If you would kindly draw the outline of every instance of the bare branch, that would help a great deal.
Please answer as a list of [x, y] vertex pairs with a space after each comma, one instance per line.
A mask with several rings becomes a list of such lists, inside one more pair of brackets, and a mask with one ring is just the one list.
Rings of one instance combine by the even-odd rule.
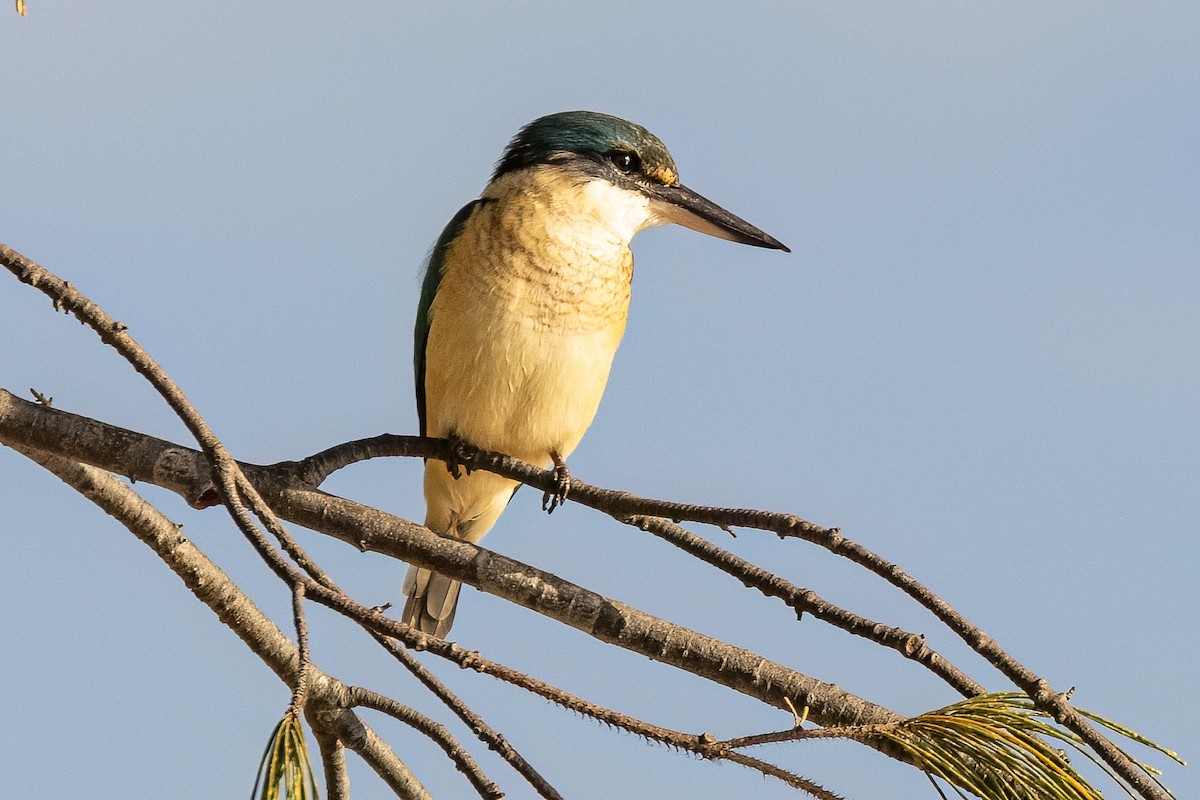
[[[713, 760], [729, 760], [783, 781], [789, 785], [806, 791], [819, 798], [836, 797], [814, 783], [777, 766], [736, 752], [708, 734], [690, 734], [652, 724], [591, 702], [539, 680], [502, 665], [487, 660], [475, 653], [450, 645], [453, 655], [461, 656], [460, 666], [488, 674], [538, 695], [564, 708], [636, 735]], [[377, 637], [395, 655], [400, 656], [406, 652], [389, 639]], [[543, 794], [547, 797], [559, 797], [551, 788], [552, 795]]]
[[310, 715], [308, 718], [318, 744], [321, 756], [326, 790], [326, 800], [350, 800], [350, 788], [344, 746], [337, 736], [315, 723]]
[[796, 611], [798, 618], [806, 612], [841, 629], [895, 650], [929, 669], [965, 696], [984, 694], [984, 688], [927, 645], [923, 636], [868, 619], [828, 602], [809, 589], [803, 589], [759, 567], [663, 518], [635, 515], [620, 520], [644, 531], [648, 531], [705, 562], [738, 579], [744, 584], [755, 588], [768, 597], [777, 597]]
[[337, 738], [366, 761], [401, 800], [433, 800], [432, 796], [386, 742], [352, 712], [344, 710], [330, 710], [328, 722], [323, 723], [336, 732]]
[[[471, 709], [435, 676], [407, 649], [388, 637], [373, 632], [373, 637], [474, 732], [479, 739], [506, 761], [533, 786], [536, 791], [547, 800], [564, 800], [560, 794], [499, 732], [494, 729], [478, 714]], [[514, 671], [493, 662], [472, 664], [479, 672], [498, 676]], [[477, 657], [476, 662], [484, 661]], [[461, 663], [464, 667], [469, 664]]]
[[366, 707], [379, 711], [421, 732], [441, 747], [454, 762], [459, 771], [466, 775], [480, 796], [486, 799], [503, 798], [504, 793], [499, 786], [488, 778], [472, 757], [443, 725], [405, 705], [393, 699], [361, 687], [350, 687], [350, 699], [355, 706]]
[[308, 630], [303, 608], [304, 590], [303, 584], [298, 583], [293, 585], [292, 593], [293, 620], [297, 636], [297, 652], [299, 660], [298, 672], [295, 683], [292, 700], [288, 712], [297, 715], [301, 712], [305, 705], [309, 678], [311, 670], [311, 657], [308, 641]]
[[[254, 480], [260, 480], [259, 470], [266, 470], [266, 484], [285, 484], [278, 498], [272, 497], [271, 502], [288, 518], [362, 547], [428, 565], [478, 586], [486, 591], [508, 598], [586, 631], [606, 641], [603, 628], [594, 627], [597, 619], [615, 622], [608, 629], [621, 631], [627, 640], [619, 644], [667, 663], [677, 663], [684, 668], [784, 708], [786, 695], [777, 692], [783, 684], [772, 674], [756, 688], [745, 680], [754, 673], [753, 668], [735, 668], [740, 678], [729, 675], [729, 664], [750, 666], [747, 661], [708, 658], [710, 672], [692, 669], [686, 662], [708, 651], [686, 647], [659, 655], [652, 644], [655, 640], [652, 625], [632, 627], [620, 623], [623, 606], [603, 598], [589, 597], [586, 591], [546, 574], [462, 542], [453, 542], [433, 537], [434, 552], [425, 551], [417, 539], [432, 536], [421, 527], [329, 495], [295, 487], [293, 479], [283, 480], [269, 468], [247, 468]], [[860, 715], [854, 703], [861, 700], [836, 689], [830, 696], [818, 681], [806, 696], [793, 695], [797, 705], [807, 705], [815, 722], [836, 727], [882, 724], [899, 719], [890, 713], [873, 718]], [[14, 436], [13, 420], [5, 418], [14, 405], [50, 414], [63, 413], [24, 402], [0, 390], [0, 441]], [[579, 602], [596, 611], [593, 616], [562, 618], [562, 610], [578, 611], [581, 607], [573, 598], [580, 597], [575, 592], [585, 592]], [[1134, 785], [1143, 797], [1158, 798], [1166, 796], [1155, 785], [1146, 792]], [[494, 568], [506, 577], [497, 586], [487, 579]], [[163, 442], [178, 463], [187, 460], [177, 458], [182, 448]], [[55, 439], [42, 426], [37, 437], [45, 442]], [[591, 487], [577, 481], [575, 499]], [[379, 632], [398, 637], [398, 631], [373, 625]], [[676, 642], [685, 640], [659, 635], [658, 640]], [[730, 514], [739, 515], [763, 513], [727, 510]], [[684, 629], [677, 629], [685, 636], [700, 636]], [[824, 709], [811, 701], [825, 699]], [[844, 541], [836, 531], [831, 531], [833, 539]], [[902, 755], [883, 750], [889, 755], [903, 759]], [[515, 462], [519, 468], [540, 472]], [[612, 613], [599, 614], [606, 605]], [[527, 576], [534, 582], [531, 587], [524, 580]], [[192, 481], [184, 480], [181, 485], [195, 485]], [[546, 593], [551, 587], [555, 590], [553, 596]], [[694, 516], [715, 516], [706, 512]], [[1109, 740], [1096, 734], [1104, 744]], [[390, 620], [379, 625], [392, 625]]]
[[[1068, 729], [1075, 733], [1144, 798], [1167, 800], [1168, 796], [1136, 765], [1069, 703], [1066, 693], [1056, 692], [1047, 681], [1011, 656], [990, 637], [929, 588], [888, 560], [846, 537], [837, 528], [825, 528], [791, 514], [685, 504], [636, 497], [628, 493], [592, 487], [572, 477], [569, 498], [619, 519], [641, 516], [710, 524], [721, 528], [744, 527], [772, 532], [779, 536], [803, 539], [848, 559], [886, 580], [916, 600], [1030, 697], [1043, 710]], [[500, 454], [475, 450], [460, 454], [462, 465], [491, 471], [548, 492], [554, 487], [554, 470], [543, 470]], [[397, 442], [394, 451], [388, 449], [388, 436], [335, 446], [314, 456], [309, 468], [315, 472], [370, 457], [413, 454], [414, 442]]]
[[794, 788], [801, 790], [811, 795], [818, 800], [843, 800], [842, 796], [835, 794], [812, 781], [776, 766], [742, 753], [731, 752], [723, 756], [733, 762], [752, 768], [783, 781]]
[[[300, 664], [298, 649], [282, 632], [228, 576], [183, 535], [180, 528], [120, 480], [101, 470], [42, 452], [16, 448], [21, 452], [50, 471], [116, 519], [156, 553], [182, 580], [190, 591], [216, 613], [219, 619], [232, 630], [289, 686], [295, 685]], [[375, 770], [398, 785], [420, 784], [406, 767], [394, 753], [375, 742], [375, 734], [345, 707], [346, 686], [312, 666], [310, 693], [323, 704], [339, 709], [335, 731], [340, 735], [352, 729]], [[428, 793], [410, 792], [407, 796], [418, 798], [428, 797]]]
[[[293, 541], [272, 510], [307, 527], [420, 566], [429, 567], [562, 621], [595, 637], [689, 671], [774, 705], [804, 705], [817, 723], [842, 726], [883, 725], [899, 718], [892, 712], [743, 650], [650, 616], [535, 569], [466, 543], [441, 539], [422, 527], [299, 485], [298, 475], [317, 480], [338, 464], [360, 459], [358, 451], [334, 448], [300, 464], [278, 465], [271, 476], [259, 467], [262, 484], [248, 478], [180, 390], [119, 323], [75, 289], [35, 263], [0, 244], [0, 262], [21, 280], [51, 296], [56, 308], [71, 312], [123, 355], [162, 395], [196, 438], [224, 503], [238, 526], [282, 579], [294, 588], [300, 636], [304, 630], [299, 609], [306, 591], [317, 601], [369, 623], [372, 630], [412, 643], [409, 630], [348, 600]], [[933, 669], [966, 694], [980, 688], [909, 634], [854, 616], [690, 534], [667, 520], [705, 522], [727, 529], [735, 526], [756, 528], [815, 543], [870, 570], [912, 596], [1024, 691], [1040, 709], [1076, 734], [1144, 798], [1166, 798], [1160, 788], [1049, 684], [1012, 657], [933, 592], [892, 563], [840, 534], [791, 515], [660, 502], [597, 489], [572, 479], [570, 498], [652, 531], [770, 595], [895, 648]], [[500, 455], [425, 440], [404, 442], [402, 449], [505, 475], [549, 491], [556, 489], [558, 476]], [[331, 706], [339, 736], [368, 757], [393, 788], [405, 796], [425, 797], [424, 789], [391, 752], [350, 712]], [[241, 504], [248, 505], [304, 572], [299, 572], [281, 559], [258, 531]], [[292, 677], [298, 699], [303, 696], [307, 661], [292, 648], [286, 675], [273, 665], [280, 677]], [[33, 448], [75, 457], [75, 451], [43, 446], [43, 432], [27, 438], [8, 430], [7, 435], [24, 453]], [[186, 492], [194, 506], [211, 503], [210, 488], [200, 489], [195, 469]], [[14, 406], [13, 396], [0, 392], [0, 423]], [[870, 743], [893, 757], [904, 758], [897, 750]], [[174, 456], [185, 449], [164, 443]], [[156, 473], [160, 465], [157, 458], [149, 471]]]
[[[357, 610], [360, 616], [373, 623], [372, 627], [393, 635], [407, 632], [410, 646], [426, 649], [456, 661], [462, 666], [493, 675], [523, 687], [579, 713], [583, 713], [651, 739], [694, 752], [706, 757], [730, 760], [784, 781], [790, 785], [807, 791], [820, 798], [835, 797], [806, 779], [766, 762], [733, 752], [725, 748], [713, 748], [711, 737], [688, 734], [652, 725], [587, 702], [541, 682], [484, 659], [457, 646], [410, 631], [404, 626], [380, 615], [373, 619], [374, 610], [359, 606]], [[323, 725], [344, 734], [360, 735], [358, 726], [342, 719], [338, 708], [331, 708], [328, 713], [335, 715], [317, 714], [315, 718], [324, 720]], [[370, 734], [363, 732], [352, 748], [366, 757], [378, 758], [380, 753], [390, 752]], [[335, 602], [333, 592], [322, 585], [299, 582], [313, 595], [313, 599], [335, 607], [349, 603], [343, 595]], [[385, 778], [392, 785], [411, 791], [403, 770], [392, 769]], [[128, 492], [128, 487], [105, 474], [105, 478]], [[45, 456], [35, 450], [30, 453], [40, 461]], [[8, 395], [0, 389], [0, 407]], [[321, 684], [332, 680], [319, 672]], [[558, 797], [557, 793], [551, 787], [546, 797]], [[375, 768], [387, 770], [387, 765], [380, 764]], [[539, 777], [530, 781], [537, 786]], [[176, 446], [165, 443], [169, 449]], [[526, 770], [522, 769], [522, 773], [529, 777]], [[275, 628], [281, 639], [283, 634]], [[0, 421], [6, 415], [0, 413]], [[498, 741], [508, 744], [497, 736]]]
[[[734, 761], [821, 797], [835, 797], [810, 781], [772, 764], [713, 745], [716, 740], [704, 735], [689, 734], [653, 725], [589, 702], [446, 642], [408, 630], [409, 644], [453, 660], [462, 667], [489, 674], [526, 689], [569, 709], [653, 740], [709, 758]], [[365, 690], [348, 690], [313, 666], [313, 684], [324, 687], [309, 705], [308, 716], [319, 736], [327, 778], [330, 770], [339, 775], [337, 761], [327, 762], [326, 753], [338, 753], [328, 741], [321, 742], [320, 735], [328, 739], [330, 730], [362, 737], [355, 750], [379, 758], [387, 749], [355, 724], [342, 718], [343, 708], [328, 703], [330, 692], [344, 704], [361, 700], [365, 695], [354, 695]], [[484, 739], [515, 765], [546, 798], [562, 797], [524, 761], [498, 733]], [[407, 628], [390, 619], [372, 616], [376, 611], [359, 606], [358, 610], [361, 620], [394, 634]], [[297, 597], [310, 590], [318, 602], [327, 602], [334, 593], [325, 587], [300, 581], [297, 585], [308, 589], [293, 595]], [[80, 465], [73, 465], [89, 472], [125, 493], [137, 497], [127, 486], [106, 473]], [[385, 779], [406, 787], [405, 770], [378, 763], [377, 769], [391, 770]], [[457, 704], [456, 710], [474, 729], [484, 722], [450, 695]], [[280, 644], [298, 660], [298, 651], [279, 629], [263, 617], [275, 632]], [[205, 585], [218, 586], [229, 579], [213, 564], [215, 575], [202, 578]], [[413, 658], [389, 640], [383, 640], [391, 652], [407, 662]], [[69, 463], [37, 451], [29, 451], [29, 456], [46, 465], [52, 459]], [[376, 697], [364, 704], [387, 711], [383, 698]], [[293, 663], [289, 674], [281, 675], [290, 685], [299, 664]], [[417, 664], [426, 682], [437, 680]], [[246, 620], [246, 611], [236, 611], [233, 616], [239, 621]], [[205, 556], [188, 543], [198, 560], [206, 561]], [[348, 701], [342, 696], [347, 690], [353, 699]], [[150, 512], [157, 514], [157, 510], [146, 504]], [[444, 737], [434, 737], [444, 743]]]
[[[884, 645], [925, 666], [965, 696], [983, 694], [985, 689], [925, 643], [922, 636], [861, 617], [824, 600], [810, 590], [802, 589], [675, 525], [666, 516], [678, 522], [681, 517], [664, 513], [653, 515], [630, 513], [632, 508], [646, 504], [655, 504], [673, 511], [693, 511], [704, 507], [648, 501], [627, 493], [603, 489], [572, 479], [570, 492], [583, 491], [583, 496], [569, 495], [571, 499], [599, 510], [621, 521], [652, 533], [768, 595], [779, 598], [799, 613], [805, 612], [846, 631]], [[449, 455], [442, 445], [428, 446], [418, 437], [384, 435], [334, 446], [297, 462], [286, 462], [302, 480], [316, 487], [334, 471], [350, 464], [376, 457], [397, 456], [439, 457]], [[465, 457], [465, 464], [493, 471], [549, 492], [557, 479], [553, 470], [543, 470], [497, 453], [491, 453], [457, 443], [456, 457]], [[801, 522], [803, 528], [827, 531], [791, 516], [788, 523]], [[726, 509], [731, 514], [760, 513]], [[727, 529], [730, 525], [711, 523]]]
[[[883, 724], [901, 716], [832, 685], [802, 674], [753, 653], [652, 616], [526, 564], [464, 541], [441, 537], [422, 526], [336, 496], [306, 488], [271, 468], [241, 465], [279, 516], [363, 549], [436, 570], [583, 631], [593, 637], [687, 671], [785, 710], [790, 704], [809, 707], [812, 720], [823, 725]], [[160, 456], [177, 468], [200, 455], [188, 456], [188, 449], [155, 439], [162, 449], [156, 456], [146, 441], [124, 449], [108, 449], [90, 435], [62, 442], [51, 420], [66, 417], [65, 431], [85, 427], [94, 433], [111, 427], [21, 400], [0, 389], [0, 441], [64, 453], [113, 472], [155, 476], [154, 465]], [[370, 609], [344, 604], [345, 596], [327, 590], [314, 582], [306, 586], [309, 598], [350, 614], [371, 614]], [[380, 614], [374, 614], [373, 630], [415, 644], [412, 631]], [[173, 469], [169, 474], [175, 485], [159, 484], [169, 488], [194, 486], [194, 481]], [[134, 451], [145, 460], [135, 465], [118, 463], [117, 456]], [[125, 442], [134, 441], [138, 435], [124, 431]]]

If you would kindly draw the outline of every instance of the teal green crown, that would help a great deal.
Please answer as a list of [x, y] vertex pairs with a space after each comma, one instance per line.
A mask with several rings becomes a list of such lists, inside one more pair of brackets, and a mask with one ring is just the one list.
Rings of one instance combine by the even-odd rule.
[[656, 136], [642, 126], [614, 116], [588, 111], [570, 111], [548, 115], [535, 120], [520, 130], [510, 143], [496, 167], [492, 180], [510, 172], [539, 164], [561, 164], [587, 167], [588, 161], [601, 166], [616, 159], [633, 158], [632, 166], [644, 175], [662, 184], [672, 185], [678, 182], [676, 166], [668, 150]]

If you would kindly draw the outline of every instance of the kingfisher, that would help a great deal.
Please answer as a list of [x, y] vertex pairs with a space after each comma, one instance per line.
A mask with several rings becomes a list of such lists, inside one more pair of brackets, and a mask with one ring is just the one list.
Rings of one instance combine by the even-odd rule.
[[[524, 126], [508, 144], [480, 197], [464, 206], [446, 225], [426, 264], [414, 333], [415, 388], [421, 434], [502, 453], [555, 471], [557, 489], [542, 503], [550, 512], [565, 499], [570, 483], [565, 459], [574, 451], [596, 414], [627, 319], [633, 270], [631, 240], [642, 229], [672, 223], [733, 242], [791, 252], [784, 244], [681, 184], [674, 160], [662, 142], [644, 127], [614, 116], [588, 111], [570, 111], [543, 116]], [[425, 526], [440, 534], [476, 543], [492, 528], [520, 484], [484, 470], [461, 472], [455, 464], [428, 458], [424, 469]], [[407, 598], [402, 621], [443, 639], [454, 621], [460, 582], [427, 569], [410, 566], [402, 588]]]

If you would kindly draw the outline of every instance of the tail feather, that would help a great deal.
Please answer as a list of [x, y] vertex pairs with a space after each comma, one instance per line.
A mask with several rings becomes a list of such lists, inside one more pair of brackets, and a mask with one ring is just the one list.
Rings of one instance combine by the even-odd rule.
[[[444, 536], [474, 543], [482, 539], [504, 510], [519, 484], [506, 478], [483, 471], [477, 471], [455, 478], [441, 461], [431, 459], [426, 462], [424, 484], [427, 511], [425, 522], [427, 528]], [[402, 621], [426, 633], [444, 638], [451, 628], [461, 587], [461, 582], [427, 569], [410, 566], [401, 590], [407, 599], [403, 612]]]
[[402, 585], [407, 598], [402, 617], [403, 622], [428, 634], [444, 638], [453, 624], [461, 582], [430, 570], [411, 566]]

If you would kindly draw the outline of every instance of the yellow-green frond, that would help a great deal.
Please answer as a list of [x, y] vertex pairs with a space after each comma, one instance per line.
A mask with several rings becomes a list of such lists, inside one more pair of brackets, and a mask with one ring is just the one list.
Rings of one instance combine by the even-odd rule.
[[[1034, 798], [1049, 800], [1102, 800], [1102, 795], [1077, 772], [1064, 753], [1050, 744], [1051, 740], [1066, 743], [1096, 763], [1124, 788], [1117, 777], [1086, 750], [1076, 735], [1058, 727], [1022, 693], [1002, 693], [976, 697], [899, 723], [864, 731], [860, 738], [886, 740], [919, 768], [985, 800], [1023, 800]], [[1129, 730], [1089, 712], [1079, 712], [1123, 737], [1157, 750], [1182, 763], [1174, 753]], [[1157, 783], [1157, 769], [1136, 762]]]
[[[1150, 740], [1142, 735], [1120, 724], [1083, 709], [1076, 709], [1079, 713], [1106, 728], [1123, 737], [1160, 752], [1167, 756], [1182, 766], [1186, 766], [1186, 761], [1180, 757], [1178, 753]], [[1152, 773], [1159, 772], [1153, 768], [1138, 762], [1140, 766]]]
[[261, 800], [317, 800], [319, 794], [301, 723], [297, 715], [290, 710], [275, 728], [264, 752], [251, 798]]

